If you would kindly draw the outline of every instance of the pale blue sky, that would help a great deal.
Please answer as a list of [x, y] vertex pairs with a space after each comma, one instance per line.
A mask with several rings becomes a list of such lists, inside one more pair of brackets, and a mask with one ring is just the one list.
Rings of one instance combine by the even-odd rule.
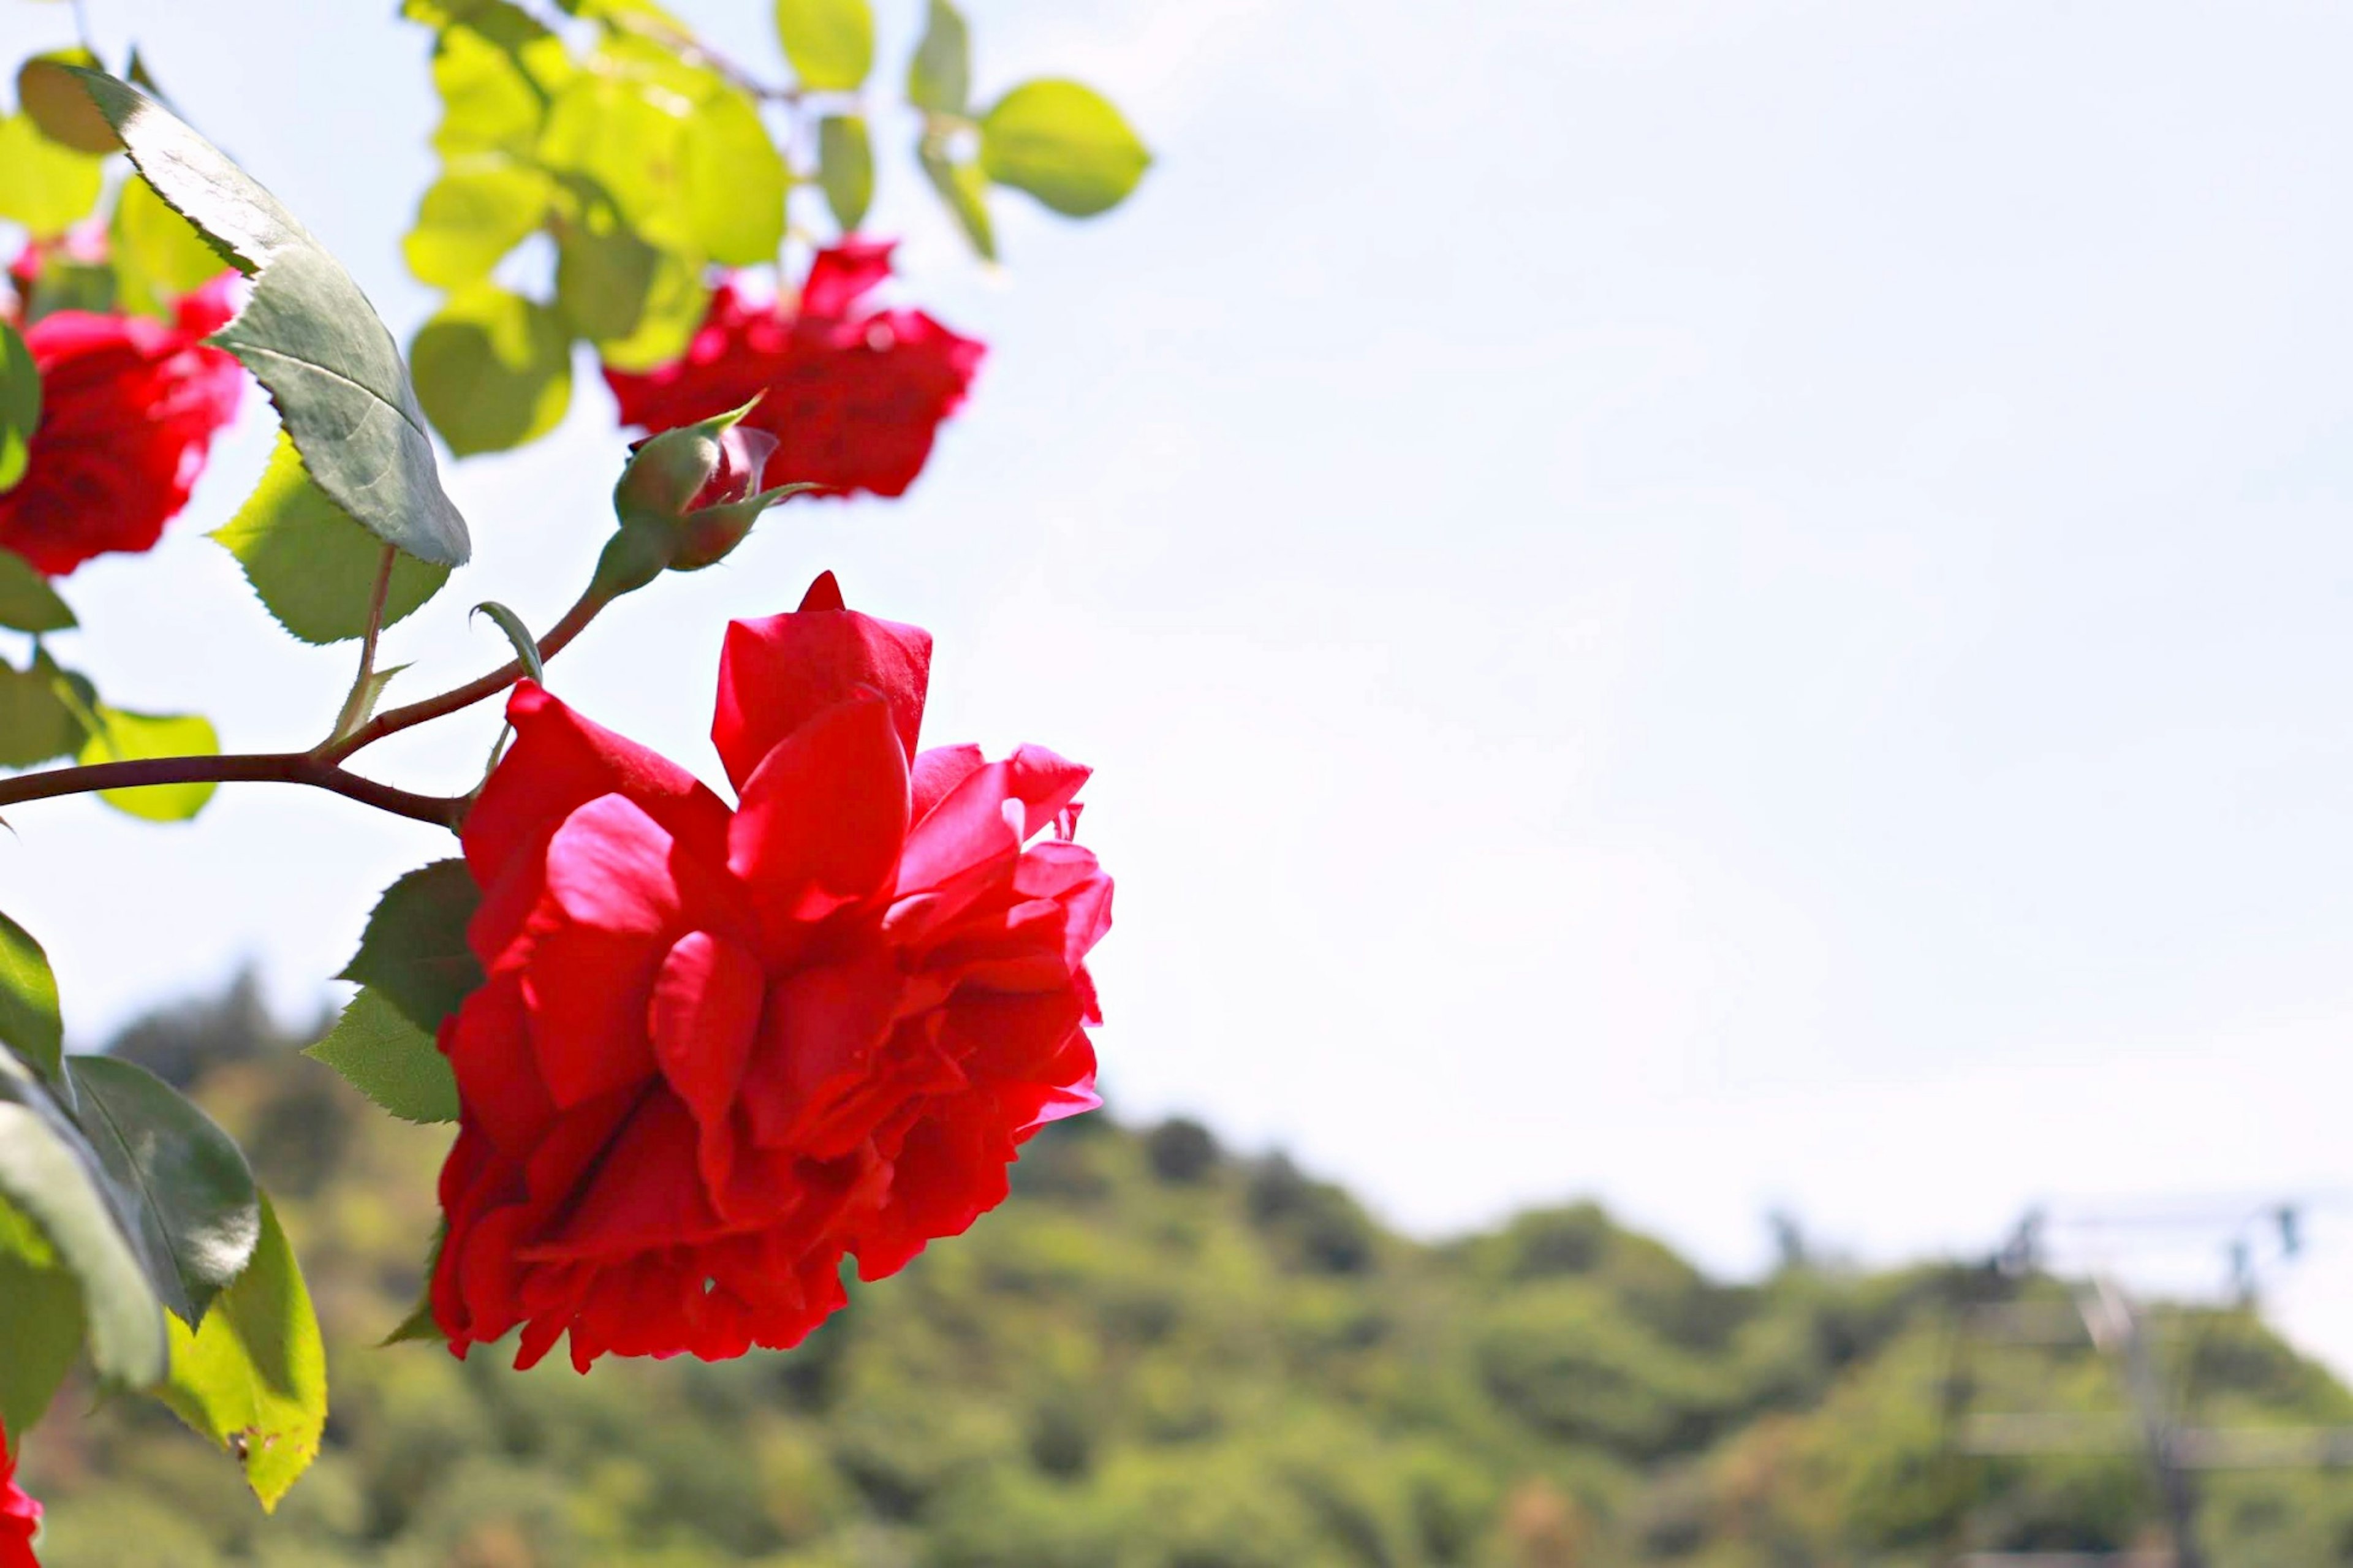
[[[1281, 1142], [1423, 1231], [1482, 1222], [1517, 1203], [1591, 1192], [1726, 1268], [1761, 1262], [1768, 1205], [1870, 1258], [1989, 1245], [2029, 1200], [2342, 1192], [2353, 1003], [2353, 103], [2341, 89], [2353, 16], [2325, 5], [1493, 3], [973, 0], [983, 89], [1069, 69], [1128, 105], [1161, 161], [1129, 209], [1086, 226], [1001, 203], [1008, 274], [981, 277], [892, 161], [876, 226], [907, 233], [905, 296], [996, 345], [974, 402], [905, 505], [788, 510], [723, 570], [632, 599], [555, 667], [564, 696], [716, 776], [702, 733], [723, 619], [785, 607], [818, 566], [838, 568], [855, 603], [938, 632], [934, 738], [1034, 739], [1098, 765], [1087, 830], [1121, 882], [1120, 927], [1102, 952], [1107, 1087], [1130, 1113], [1196, 1110], [1245, 1145]], [[289, 1010], [343, 961], [375, 888], [441, 845], [342, 802], [248, 788], [189, 831], [146, 828], [79, 803], [23, 807], [0, 851], [0, 894], [51, 946], [82, 1038], [257, 953]], [[338, 250], [404, 332], [428, 301], [400, 272], [396, 238], [428, 174], [424, 40], [377, 3], [88, 0], [102, 39], [138, 38], [167, 87]], [[267, 444], [259, 406], [154, 559], [92, 566], [72, 580], [100, 688], [127, 705], [205, 707], [239, 748], [307, 742], [332, 713], [350, 658], [288, 645], [203, 533], [235, 505]], [[480, 563], [395, 640], [419, 691], [498, 654], [464, 606], [494, 596], [545, 621], [594, 559], [618, 444], [594, 391], [556, 439], [454, 470]], [[2293, 1313], [2306, 1337], [2353, 1356], [2353, 1226], [2324, 1224]], [[368, 759], [402, 783], [459, 784], [489, 740], [484, 722]], [[774, 64], [759, 0], [680, 5], [748, 59]], [[66, 10], [0, 0], [0, 43], [21, 49]]]

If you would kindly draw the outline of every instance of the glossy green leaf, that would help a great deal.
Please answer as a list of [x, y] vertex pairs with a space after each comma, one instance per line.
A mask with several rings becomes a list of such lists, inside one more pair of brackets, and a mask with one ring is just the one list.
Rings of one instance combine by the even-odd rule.
[[558, 311], [486, 282], [456, 292], [418, 331], [411, 348], [417, 390], [425, 409], [455, 454], [461, 456], [515, 447], [545, 434], [562, 420], [571, 395], [570, 332]]
[[200, 287], [233, 265], [190, 224], [156, 195], [144, 178], [134, 174], [122, 182], [110, 231], [114, 268], [126, 307], [168, 320], [177, 298]]
[[925, 31], [910, 64], [907, 83], [907, 100], [917, 108], [932, 113], [958, 116], [965, 114], [969, 99], [970, 55], [968, 30], [963, 16], [948, 0], [930, 0]]
[[37, 238], [53, 238], [93, 211], [103, 185], [101, 159], [61, 145], [43, 135], [28, 114], [20, 113], [0, 120], [0, 218], [20, 223]]
[[819, 124], [819, 178], [830, 209], [843, 234], [854, 232], [862, 222], [872, 200], [874, 177], [871, 145], [864, 118], [855, 115], [827, 116]]
[[618, 223], [608, 219], [601, 229], [587, 222], [565, 222], [557, 232], [556, 304], [574, 331], [593, 342], [626, 340], [642, 324], [662, 254]]
[[1091, 216], [1114, 206], [1134, 190], [1150, 162], [1150, 154], [1115, 107], [1093, 89], [1066, 79], [1040, 79], [1011, 89], [982, 120], [981, 165], [990, 181], [1025, 191], [1056, 212], [1073, 216]]
[[118, 1387], [144, 1388], [160, 1381], [167, 1366], [164, 1311], [125, 1218], [129, 1200], [113, 1185], [87, 1140], [30, 1069], [10, 1053], [0, 1050], [0, 1193], [39, 1233], [79, 1286], [93, 1365], [102, 1379]]
[[259, 1201], [259, 1231], [251, 1263], [235, 1283], [220, 1293], [193, 1331], [178, 1320], [170, 1321], [170, 1373], [160, 1396], [187, 1425], [241, 1459], [248, 1485], [269, 1512], [317, 1456], [327, 1413], [326, 1360], [316, 1314], [295, 1257], [267, 1196]]
[[873, 20], [868, 0], [775, 0], [775, 19], [781, 45], [803, 89], [822, 91], [854, 89], [861, 84], [871, 68], [874, 47]]
[[0, 626], [37, 633], [68, 629], [79, 624], [71, 610], [49, 585], [49, 581], [13, 551], [0, 549]]
[[[234, 518], [209, 535], [234, 554], [265, 607], [289, 633], [305, 642], [320, 646], [363, 636], [367, 614], [385, 546], [350, 518], [311, 479], [295, 447], [281, 431], [260, 482]], [[382, 624], [394, 625], [427, 603], [447, 580], [450, 568], [417, 560], [404, 552], [396, 554]]]
[[484, 980], [480, 965], [466, 943], [466, 925], [480, 903], [480, 894], [462, 859], [438, 861], [403, 876], [385, 890], [368, 921], [358, 952], [339, 977], [373, 988], [418, 1028], [429, 1034]]
[[501, 158], [482, 155], [447, 169], [422, 197], [416, 224], [403, 240], [403, 255], [412, 273], [421, 283], [451, 289], [483, 280], [515, 247], [542, 226], [554, 191], [544, 173]]
[[240, 314], [211, 340], [241, 360], [269, 391], [314, 479], [343, 509], [377, 537], [425, 560], [460, 565], [471, 550], [463, 520], [442, 489], [422, 412], [394, 342], [353, 279], [270, 195], [201, 137], [135, 89], [101, 74], [76, 72], [158, 195], [215, 241], [259, 269], [251, 297]]
[[[98, 728], [84, 740], [77, 759], [83, 764], [174, 756], [218, 754], [218, 736], [210, 721], [201, 716], [145, 714], [99, 704], [91, 713]], [[129, 815], [155, 822], [178, 822], [194, 817], [211, 800], [217, 784], [207, 782], [134, 786], [100, 791], [99, 799]]]
[[79, 1352], [84, 1331], [80, 1288], [36, 1226], [8, 1202], [0, 1198], [0, 1427], [13, 1443], [36, 1424], [47, 1409]]
[[459, 1112], [458, 1090], [448, 1061], [438, 1049], [434, 1036], [416, 1025], [375, 987], [363, 987], [353, 998], [330, 1033], [304, 1053], [333, 1068], [376, 1104], [397, 1118], [418, 1122], [455, 1121]]
[[694, 242], [712, 260], [729, 267], [774, 262], [784, 237], [786, 198], [790, 181], [788, 170], [751, 100], [740, 90], [723, 87], [696, 104], [685, 121], [681, 143], [682, 195]]
[[987, 180], [976, 164], [952, 163], [939, 139], [927, 133], [918, 148], [918, 157], [923, 172], [976, 254], [986, 260], [994, 260], [997, 254], [991, 221], [987, 204]]
[[52, 667], [37, 660], [32, 668], [20, 670], [0, 658], [0, 767], [22, 768], [78, 752], [87, 734], [74, 709], [58, 689], [64, 677]]
[[41, 407], [41, 380], [38, 368], [15, 326], [0, 320], [0, 493], [11, 489], [23, 479], [28, 464], [30, 442], [39, 422]]
[[0, 913], [0, 1043], [13, 1048], [54, 1085], [65, 1082], [62, 1062], [63, 1038], [58, 995], [54, 975], [41, 944], [11, 918]]
[[19, 106], [49, 141], [84, 153], [102, 157], [117, 150], [119, 142], [111, 127], [61, 66], [99, 67], [100, 60], [87, 49], [79, 47], [32, 56], [19, 67], [16, 82]]
[[193, 1321], [216, 1294], [237, 1278], [254, 1257], [260, 1224], [258, 1194], [250, 1171], [235, 1143], [195, 1105], [144, 1068], [102, 1055], [67, 1058], [65, 1066], [77, 1091], [78, 1120], [109, 1174], [139, 1200], [137, 1213], [150, 1252], [166, 1258], [180, 1289], [179, 1300], [164, 1293], [165, 1304]]
[[702, 268], [691, 260], [667, 249], [659, 254], [642, 314], [636, 330], [626, 338], [598, 342], [598, 354], [607, 366], [628, 372], [641, 372], [681, 356], [707, 313], [711, 294], [702, 279]]

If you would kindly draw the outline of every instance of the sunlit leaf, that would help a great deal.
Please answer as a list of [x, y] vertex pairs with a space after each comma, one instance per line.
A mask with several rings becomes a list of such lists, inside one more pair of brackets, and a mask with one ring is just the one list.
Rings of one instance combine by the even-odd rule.
[[28, 114], [20, 113], [0, 120], [0, 218], [20, 223], [37, 238], [55, 237], [92, 212], [102, 189], [102, 160], [61, 145], [43, 135]]
[[447, 289], [484, 280], [504, 257], [543, 224], [553, 192], [552, 182], [538, 170], [496, 157], [478, 157], [446, 170], [422, 197], [416, 224], [403, 240], [403, 254], [413, 275], [421, 282]]
[[723, 87], [696, 104], [685, 121], [681, 147], [682, 195], [694, 241], [711, 259], [731, 267], [773, 262], [783, 240], [788, 171], [751, 100], [739, 90]]
[[40, 374], [25, 342], [13, 325], [0, 320], [0, 493], [9, 489], [21, 480], [28, 468], [30, 440], [38, 425], [42, 403]]
[[396, 345], [353, 279], [270, 195], [209, 143], [137, 89], [104, 75], [83, 71], [75, 75], [119, 132], [134, 163], [174, 210], [259, 271], [250, 300], [213, 341], [237, 356], [268, 389], [314, 479], [344, 510], [378, 537], [427, 560], [459, 565], [471, 549], [463, 520], [442, 489], [421, 410]]
[[1073, 216], [1092, 216], [1113, 207], [1133, 191], [1150, 162], [1150, 155], [1119, 110], [1099, 93], [1075, 81], [1042, 79], [1011, 89], [981, 121], [981, 165], [990, 181], [1025, 191], [1056, 212]]
[[554, 100], [538, 151], [539, 161], [550, 169], [584, 175], [608, 195], [631, 230], [658, 243], [685, 242], [688, 225], [683, 196], [682, 140], [691, 100], [622, 72], [596, 72], [580, 75]]
[[248, 1485], [268, 1512], [317, 1456], [327, 1413], [326, 1361], [317, 1317], [291, 1247], [266, 1195], [259, 1200], [259, 1231], [252, 1262], [215, 1300], [193, 1331], [177, 1319], [169, 1320], [170, 1373], [160, 1397], [189, 1426], [241, 1459]]
[[0, 913], [0, 1043], [13, 1048], [54, 1084], [63, 1084], [61, 1016], [55, 977], [41, 944], [11, 918]]
[[[217, 754], [219, 739], [211, 722], [201, 716], [145, 714], [99, 704], [91, 712], [98, 728], [84, 740], [77, 760], [84, 764], [188, 755]], [[99, 792], [99, 799], [128, 815], [156, 822], [178, 822], [194, 817], [211, 799], [217, 784], [206, 782], [132, 786]]]
[[508, 449], [543, 436], [561, 421], [571, 395], [570, 333], [558, 311], [485, 282], [459, 291], [419, 330], [410, 348], [417, 393], [435, 426], [458, 456]]
[[245, 1269], [254, 1255], [260, 1220], [253, 1177], [236, 1144], [195, 1106], [152, 1073], [130, 1062], [104, 1056], [73, 1056], [65, 1059], [77, 1096], [77, 1119], [107, 1172], [138, 1200], [136, 1212], [151, 1251], [167, 1258], [181, 1294], [164, 1297], [166, 1306], [193, 1319]]
[[871, 146], [865, 119], [856, 115], [828, 116], [819, 122], [819, 179], [834, 218], [845, 234], [856, 231], [871, 204], [874, 176]]
[[79, 1353], [84, 1332], [80, 1287], [37, 1227], [5, 1199], [0, 1199], [0, 1344], [7, 1348], [0, 1357], [0, 1426], [14, 1441], [40, 1419]]
[[638, 328], [625, 339], [598, 342], [598, 354], [607, 365], [624, 371], [643, 371], [675, 359], [683, 354], [707, 313], [711, 295], [699, 266], [670, 250], [660, 251]]
[[576, 70], [562, 40], [542, 24], [505, 0], [439, 5], [431, 0], [408, 0], [403, 13], [438, 30], [430, 72], [445, 110], [431, 145], [447, 160], [490, 151], [526, 158], [533, 151], [543, 125], [548, 105]]
[[127, 307], [168, 319], [174, 300], [204, 285], [233, 264], [158, 196], [142, 176], [132, 175], [122, 182], [110, 231], [114, 268]]
[[333, 1068], [376, 1104], [397, 1118], [418, 1122], [455, 1121], [459, 1112], [459, 1092], [449, 1063], [438, 1048], [433, 1035], [416, 1025], [375, 987], [363, 987], [346, 1006], [332, 1031], [304, 1053]]
[[115, 1189], [80, 1131], [28, 1068], [7, 1051], [0, 1050], [0, 1195], [34, 1226], [78, 1284], [93, 1365], [102, 1379], [117, 1386], [142, 1388], [160, 1381], [167, 1365], [164, 1309], [123, 1215], [127, 1200]]
[[968, 30], [963, 16], [948, 0], [929, 0], [926, 28], [910, 64], [907, 83], [907, 98], [916, 108], [934, 113], [962, 117], [967, 110], [970, 75]]
[[[259, 485], [234, 518], [209, 535], [235, 555], [263, 605], [286, 630], [305, 643], [326, 644], [363, 636], [385, 546], [342, 510], [310, 478], [293, 444], [281, 432]], [[382, 624], [394, 625], [427, 603], [447, 580], [450, 568], [417, 560], [402, 551], [395, 556]]]
[[987, 179], [976, 164], [953, 163], [938, 138], [927, 134], [918, 147], [919, 163], [927, 177], [976, 254], [985, 259], [994, 260], [997, 254], [991, 220], [987, 205]]
[[775, 0], [775, 18], [780, 43], [803, 89], [820, 91], [854, 89], [861, 84], [871, 68], [874, 44], [872, 14], [866, 0]]
[[435, 862], [402, 877], [387, 889], [370, 915], [358, 952], [339, 977], [373, 988], [418, 1028], [430, 1034], [483, 980], [482, 969], [466, 942], [466, 927], [481, 898], [464, 861], [453, 858]]

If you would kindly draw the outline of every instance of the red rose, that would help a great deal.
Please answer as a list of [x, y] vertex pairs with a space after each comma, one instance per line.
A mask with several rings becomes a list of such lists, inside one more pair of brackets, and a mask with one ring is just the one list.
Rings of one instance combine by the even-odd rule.
[[781, 444], [768, 469], [771, 483], [815, 482], [837, 490], [899, 497], [916, 478], [929, 455], [935, 427], [961, 405], [986, 349], [982, 342], [959, 336], [920, 310], [861, 309], [860, 300], [889, 276], [892, 242], [852, 240], [817, 254], [796, 309], [749, 307], [728, 282], [718, 287], [705, 321], [681, 359], [641, 375], [606, 370], [624, 423], [656, 432], [694, 423], [765, 395], [744, 424], [776, 434]]
[[0, 1427], [0, 1568], [40, 1568], [31, 1547], [42, 1517], [42, 1506], [20, 1489], [14, 1479], [15, 1467], [5, 1429]]
[[1038, 1126], [1096, 1105], [1088, 1023], [1100, 1021], [1083, 957], [1109, 926], [1111, 885], [1091, 853], [1066, 840], [1087, 770], [1033, 746], [995, 763], [969, 746], [915, 751], [931, 656], [928, 633], [846, 611], [828, 574], [795, 613], [729, 626], [712, 735], [740, 800], [734, 810], [679, 766], [584, 720], [532, 682], [519, 683], [507, 710], [518, 737], [464, 824], [463, 848], [484, 899], [468, 937], [489, 978], [440, 1029], [462, 1098], [461, 1130], [440, 1178], [448, 1229], [431, 1287], [434, 1316], [458, 1354], [522, 1324], [517, 1365], [535, 1363], [566, 1331], [577, 1368], [604, 1353], [733, 1357], [751, 1346], [790, 1347], [844, 1301], [839, 1266], [850, 1254], [868, 1280], [894, 1272], [933, 1238], [960, 1232], [1008, 1194], [1006, 1167]]
[[243, 371], [232, 355], [199, 342], [235, 314], [230, 291], [236, 275], [227, 274], [179, 301], [174, 324], [132, 315], [60, 310], [42, 317], [23, 332], [42, 377], [43, 413], [29, 444], [28, 466], [18, 485], [0, 496], [0, 545], [21, 555], [45, 574], [63, 575], [101, 552], [142, 552], [154, 546], [166, 521], [185, 508], [215, 434], [233, 419], [243, 390]]

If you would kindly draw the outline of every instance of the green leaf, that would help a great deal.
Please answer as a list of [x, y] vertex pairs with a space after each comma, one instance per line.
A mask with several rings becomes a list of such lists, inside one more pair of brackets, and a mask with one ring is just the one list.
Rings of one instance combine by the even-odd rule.
[[910, 63], [906, 97], [916, 108], [934, 113], [961, 117], [966, 113], [969, 97], [970, 55], [968, 31], [964, 17], [948, 0], [930, 0], [925, 32]]
[[42, 945], [11, 918], [0, 913], [0, 1044], [6, 1044], [33, 1065], [53, 1085], [64, 1085], [62, 1023], [55, 978]]
[[723, 88], [698, 102], [686, 120], [681, 145], [682, 194], [693, 241], [712, 260], [730, 267], [774, 262], [783, 240], [789, 172], [750, 98], [733, 88]]
[[20, 670], [0, 658], [0, 767], [21, 768], [78, 752], [87, 733], [71, 703], [58, 691], [63, 674], [38, 658], [31, 668]]
[[152, 315], [168, 318], [175, 299], [204, 285], [233, 264], [159, 196], [141, 175], [123, 180], [110, 229], [113, 263], [126, 305]]
[[455, 289], [484, 280], [506, 255], [543, 223], [553, 194], [553, 184], [543, 173], [501, 158], [484, 156], [448, 168], [422, 197], [416, 224], [403, 240], [403, 254], [412, 274], [420, 281], [438, 288]]
[[86, 90], [118, 131], [133, 162], [164, 200], [213, 240], [259, 271], [250, 299], [240, 314], [211, 340], [241, 360], [269, 391], [314, 479], [344, 510], [379, 538], [427, 561], [461, 565], [471, 551], [464, 521], [441, 487], [423, 415], [396, 346], [353, 279], [268, 192], [204, 139], [135, 89], [101, 74], [76, 71]]
[[88, 49], [77, 47], [30, 57], [20, 66], [16, 80], [18, 101], [24, 111], [48, 140], [63, 147], [100, 158], [117, 150], [119, 143], [111, 127], [61, 66], [97, 68], [100, 62]]
[[30, 442], [39, 422], [42, 400], [40, 374], [26, 345], [13, 325], [0, 320], [0, 493], [20, 482], [28, 466]]
[[446, 1337], [432, 1311], [431, 1282], [448, 1237], [448, 1223], [445, 1216], [437, 1226], [423, 1270], [426, 1285], [416, 1306], [380, 1342], [379, 1348], [405, 1342], [446, 1342]]
[[7, 1202], [0, 1199], [0, 1344], [7, 1348], [0, 1359], [0, 1426], [13, 1442], [32, 1427], [46, 1411], [79, 1351], [84, 1332], [80, 1289], [72, 1274], [56, 1262], [55, 1253], [36, 1227]]
[[942, 139], [927, 133], [918, 147], [920, 165], [976, 254], [986, 260], [994, 260], [997, 255], [991, 222], [986, 201], [987, 180], [976, 164], [951, 163]]
[[385, 890], [368, 921], [358, 952], [338, 977], [374, 988], [416, 1026], [430, 1035], [483, 980], [483, 972], [465, 941], [467, 924], [480, 902], [480, 895], [462, 859], [437, 861], [402, 877]]
[[21, 113], [0, 120], [0, 217], [22, 224], [37, 238], [53, 238], [92, 212], [102, 188], [101, 159], [60, 145], [42, 134], [30, 116]]
[[58, 1260], [78, 1281], [94, 1368], [115, 1386], [143, 1388], [161, 1381], [167, 1364], [164, 1312], [146, 1267], [131, 1237], [125, 1196], [116, 1190], [84, 1136], [27, 1067], [0, 1050], [0, 1194], [39, 1231]]
[[982, 120], [981, 166], [991, 181], [1028, 192], [1055, 212], [1072, 216], [1090, 216], [1110, 209], [1131, 194], [1151, 161], [1149, 153], [1116, 108], [1094, 90], [1067, 79], [1040, 79], [1011, 89]]
[[[95, 707], [91, 715], [99, 727], [84, 740], [77, 760], [83, 764], [175, 756], [218, 754], [218, 736], [210, 721], [197, 715], [153, 715], [121, 710], [100, 704]], [[99, 799], [129, 815], [159, 823], [191, 819], [208, 803], [217, 785], [206, 782], [135, 786], [99, 791]]]
[[558, 311], [485, 282], [457, 291], [420, 330], [410, 346], [417, 393], [433, 423], [458, 456], [512, 448], [544, 435], [562, 420], [571, 395], [570, 332]]
[[445, 110], [431, 144], [446, 160], [487, 151], [527, 158], [543, 128], [548, 105], [577, 70], [561, 39], [506, 0], [477, 5], [439, 5], [410, 0], [403, 13], [439, 30], [430, 71]]
[[317, 1317], [291, 1247], [266, 1195], [259, 1200], [259, 1233], [251, 1265], [213, 1303], [193, 1331], [176, 1319], [170, 1321], [170, 1373], [160, 1397], [189, 1426], [242, 1460], [248, 1482], [266, 1511], [270, 1511], [317, 1455], [327, 1413], [326, 1361]]
[[662, 254], [619, 223], [609, 218], [601, 231], [589, 221], [563, 223], [557, 232], [556, 304], [575, 331], [593, 342], [625, 340], [642, 323]]
[[642, 237], [666, 247], [686, 242], [689, 221], [684, 211], [682, 137], [692, 101], [617, 67], [578, 76], [554, 100], [538, 149], [538, 160], [552, 170], [586, 177], [613, 201], [628, 227]]
[[702, 279], [702, 268], [689, 258], [665, 249], [659, 252], [642, 314], [635, 331], [625, 338], [597, 343], [598, 355], [607, 366], [627, 372], [641, 372], [677, 359], [683, 353], [707, 314], [711, 294]]
[[48, 581], [15, 552], [0, 548], [0, 626], [37, 633], [68, 629], [78, 624], [72, 611], [50, 586]]
[[857, 114], [824, 117], [819, 125], [819, 176], [830, 210], [844, 235], [856, 231], [871, 205], [873, 190], [873, 171], [871, 151], [865, 120]]
[[433, 1035], [418, 1027], [375, 987], [363, 987], [346, 1006], [333, 1030], [304, 1053], [333, 1068], [376, 1104], [396, 1117], [415, 1122], [444, 1122], [457, 1120], [460, 1110], [458, 1091], [451, 1067], [438, 1048]]
[[100, 1055], [68, 1057], [65, 1068], [77, 1090], [79, 1122], [108, 1173], [139, 1199], [137, 1213], [150, 1252], [168, 1260], [181, 1299], [164, 1293], [165, 1304], [192, 1321], [254, 1258], [261, 1219], [253, 1176], [237, 1145], [196, 1107], [153, 1074], [134, 1064]]
[[871, 70], [874, 48], [872, 15], [866, 0], [776, 0], [775, 16], [780, 43], [803, 89], [818, 91], [847, 90], [858, 89]]
[[494, 601], [485, 601], [474, 606], [473, 613], [488, 615], [508, 638], [527, 675], [534, 681], [544, 686], [545, 677], [542, 657], [535, 640], [520, 616], [509, 606]]
[[[385, 545], [349, 517], [311, 480], [292, 442], [281, 431], [260, 482], [234, 518], [209, 535], [235, 555], [263, 605], [286, 630], [307, 644], [322, 645], [363, 636]], [[447, 580], [450, 568], [419, 560], [401, 551], [395, 558], [382, 624], [394, 625], [427, 603]]]

